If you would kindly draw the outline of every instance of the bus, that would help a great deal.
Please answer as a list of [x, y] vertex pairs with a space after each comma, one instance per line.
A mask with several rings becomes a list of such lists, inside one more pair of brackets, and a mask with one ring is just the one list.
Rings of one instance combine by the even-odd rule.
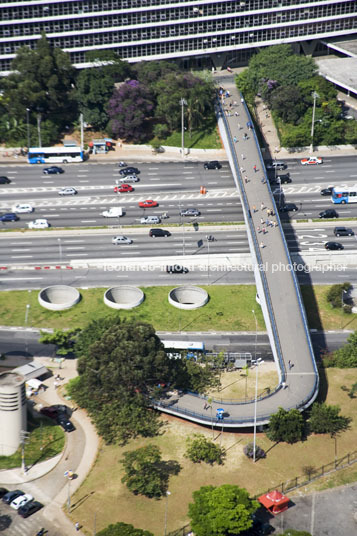
[[67, 163], [82, 162], [84, 159], [84, 152], [82, 148], [77, 146], [78, 147], [55, 147], [29, 148], [27, 157], [30, 164], [62, 163], [64, 164]]
[[169, 340], [161, 340], [161, 341], [164, 345], [165, 350], [166, 349], [173, 350], [192, 350], [197, 351], [204, 352], [205, 348], [204, 346], [204, 342], [181, 341]]
[[354, 187], [346, 187], [342, 188], [338, 187], [333, 188], [331, 200], [335, 204], [357, 203], [357, 186], [352, 186]]

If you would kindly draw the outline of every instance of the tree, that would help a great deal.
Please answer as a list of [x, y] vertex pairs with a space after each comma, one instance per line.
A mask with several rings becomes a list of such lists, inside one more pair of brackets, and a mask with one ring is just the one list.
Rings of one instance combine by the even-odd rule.
[[38, 341], [42, 344], [51, 344], [57, 346], [56, 353], [60, 355], [66, 355], [72, 351], [74, 346], [74, 341], [75, 337], [80, 330], [79, 328], [75, 328], [68, 330], [56, 330], [52, 333], [41, 331], [41, 336]]
[[327, 300], [331, 305], [334, 308], [339, 308], [343, 307], [343, 302], [342, 297], [344, 292], [348, 292], [349, 291], [351, 287], [351, 283], [347, 282], [345, 282], [341, 284], [337, 284], [330, 286], [326, 296]]
[[119, 523], [111, 524], [107, 527], [96, 533], [99, 536], [154, 536], [150, 531], [134, 528], [134, 525], [128, 524], [121, 522], [117, 522]]
[[199, 463], [202, 461], [212, 465], [216, 463], [220, 465], [223, 464], [224, 459], [225, 455], [225, 449], [214, 443], [206, 438], [201, 434], [194, 434], [193, 438], [188, 438], [186, 442], [187, 444], [187, 448], [185, 456], [195, 463]]
[[117, 137], [135, 142], [143, 141], [147, 135], [145, 129], [145, 120], [151, 116], [154, 106], [153, 99], [146, 87], [137, 80], [130, 80], [123, 83], [119, 88], [114, 90], [113, 94], [109, 101], [107, 112], [111, 120], [110, 127], [114, 137]]
[[172, 73], [179, 73], [179, 67], [175, 63], [163, 61], [143, 61], [137, 63], [132, 66], [132, 70], [136, 73], [136, 79], [142, 84], [148, 88], [151, 94], [153, 94], [156, 98], [158, 89], [156, 85], [158, 81], [166, 77], [167, 74]]
[[339, 415], [340, 411], [340, 407], [338, 406], [328, 405], [324, 403], [319, 403], [315, 402], [312, 407], [309, 420], [310, 431], [319, 434], [323, 434], [327, 433], [334, 437], [340, 432], [347, 430], [349, 428], [351, 420], [350, 418]]
[[191, 527], [196, 536], [234, 536], [251, 527], [253, 522], [251, 515], [260, 507], [258, 502], [250, 498], [246, 490], [234, 485], [225, 484], [219, 487], [209, 486], [204, 486], [193, 493], [193, 498], [194, 502], [189, 504], [188, 514], [191, 520]]
[[347, 340], [347, 343], [339, 349], [334, 352], [332, 356], [332, 360], [329, 362], [330, 366], [335, 366], [341, 368], [357, 368], [357, 331], [356, 331], [350, 335]]
[[271, 109], [277, 113], [282, 118], [284, 122], [295, 124], [307, 109], [303, 107], [301, 100], [301, 93], [298, 87], [292, 86], [282, 86], [273, 91], [270, 100]]
[[297, 409], [293, 409], [289, 411], [284, 410], [283, 408], [279, 408], [279, 411], [275, 414], [271, 416], [267, 433], [269, 439], [276, 442], [286, 442], [291, 444], [302, 440], [304, 436], [305, 426], [303, 417]]
[[159, 447], [151, 444], [133, 451], [125, 452], [122, 461], [125, 473], [121, 481], [125, 483], [129, 490], [135, 494], [140, 494], [148, 497], [157, 499], [164, 495], [167, 490], [168, 480], [170, 473], [177, 474], [181, 468], [176, 461], [163, 462]]

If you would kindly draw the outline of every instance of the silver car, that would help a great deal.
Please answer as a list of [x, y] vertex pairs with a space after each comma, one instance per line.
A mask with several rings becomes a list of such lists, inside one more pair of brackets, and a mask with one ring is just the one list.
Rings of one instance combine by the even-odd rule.
[[132, 244], [133, 242], [133, 240], [122, 235], [119, 235], [112, 238], [112, 244], [116, 245], [123, 244]]
[[58, 191], [59, 195], [75, 195], [77, 194], [77, 190], [75, 188], [71, 187], [65, 187], [63, 188], [62, 188]]
[[161, 223], [161, 218], [158, 216], [146, 216], [148, 217], [143, 217], [140, 219], [140, 223], [143, 224], [157, 224]]
[[199, 210], [195, 208], [189, 208], [187, 209], [181, 210], [180, 215], [183, 216], [188, 216], [193, 217], [200, 216], [200, 214], [201, 214]]
[[121, 177], [120, 176], [119, 181], [122, 183], [135, 182], [139, 182], [139, 178], [135, 175], [129, 175]]

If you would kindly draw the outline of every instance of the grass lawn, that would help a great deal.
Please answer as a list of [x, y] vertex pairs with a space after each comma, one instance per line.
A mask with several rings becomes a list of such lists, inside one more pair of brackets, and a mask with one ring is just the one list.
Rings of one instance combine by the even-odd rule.
[[[204, 485], [221, 485], [225, 483], [235, 484], [245, 488], [253, 495], [264, 491], [268, 488], [303, 474], [303, 467], [309, 465], [317, 468], [334, 460], [335, 441], [328, 436], [311, 435], [306, 441], [294, 445], [280, 444], [276, 445], [268, 440], [264, 434], [258, 433], [256, 442], [268, 452], [267, 458], [254, 464], [243, 455], [243, 447], [253, 439], [253, 433], [223, 433], [214, 431], [213, 439], [227, 449], [226, 463], [222, 466], [211, 466], [204, 464], [194, 464], [185, 458], [186, 438], [195, 433], [202, 433], [212, 439], [212, 431], [181, 420], [163, 416], [165, 422], [164, 433], [156, 438], [134, 440], [124, 447], [101, 445], [97, 459], [89, 476], [73, 497], [72, 519], [83, 524], [86, 534], [92, 534], [94, 512], [96, 512], [96, 530], [100, 530], [109, 524], [121, 521], [152, 532], [156, 535], [162, 534], [164, 529], [165, 500], [149, 499], [131, 494], [121, 482], [123, 474], [122, 467], [119, 462], [124, 451], [135, 449], [147, 444], [152, 443], [159, 446], [164, 460], [177, 460], [181, 466], [180, 474], [170, 477], [168, 504], [168, 532], [187, 524], [188, 504], [192, 497], [192, 492]], [[357, 415], [355, 409], [355, 400], [351, 400], [340, 387], [344, 385], [350, 387], [355, 380], [355, 369], [327, 369], [321, 379], [323, 385], [322, 392], [328, 387], [327, 403], [340, 405], [342, 414], [353, 419], [351, 429], [339, 436], [337, 441], [339, 457], [353, 450], [357, 442]]]
[[[192, 132], [191, 137], [186, 130], [185, 132], [184, 137], [184, 144], [185, 148], [204, 149], [222, 149], [222, 145], [220, 139], [218, 131], [216, 124], [211, 131], [207, 130], [203, 131], [198, 131]], [[155, 141], [159, 141], [160, 144], [164, 146], [177, 147], [181, 147], [181, 132], [175, 132], [167, 138], [163, 140], [157, 140], [156, 138], [148, 143], [152, 143]]]

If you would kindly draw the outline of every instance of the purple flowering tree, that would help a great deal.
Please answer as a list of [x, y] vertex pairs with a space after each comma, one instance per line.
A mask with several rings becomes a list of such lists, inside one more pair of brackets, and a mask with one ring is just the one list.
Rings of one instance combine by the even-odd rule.
[[108, 114], [111, 120], [110, 127], [113, 137], [138, 142], [142, 141], [146, 138], [145, 127], [145, 120], [151, 116], [154, 105], [152, 100], [146, 87], [137, 80], [130, 80], [121, 84], [119, 88], [114, 90], [112, 97], [109, 101]]

